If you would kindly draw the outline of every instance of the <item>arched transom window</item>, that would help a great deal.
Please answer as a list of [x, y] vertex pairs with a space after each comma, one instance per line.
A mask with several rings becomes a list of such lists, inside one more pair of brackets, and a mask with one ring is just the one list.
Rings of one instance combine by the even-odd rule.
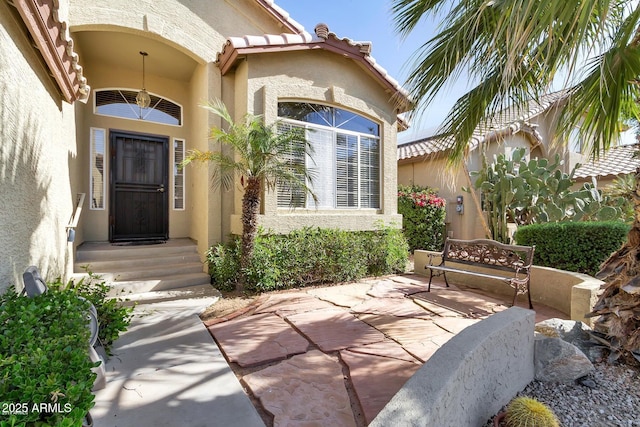
[[380, 126], [373, 121], [355, 113], [331, 106], [301, 102], [279, 102], [278, 107], [278, 115], [283, 126], [295, 126], [304, 128], [306, 137], [313, 147], [313, 154], [304, 158], [292, 158], [291, 162], [304, 162], [307, 168], [313, 168], [316, 176], [310, 186], [319, 201], [314, 201], [310, 195], [306, 197], [295, 189], [278, 186], [278, 207], [316, 207], [320, 209], [371, 208], [380, 209]]
[[182, 126], [182, 107], [179, 105], [169, 100], [150, 93], [151, 102], [149, 108], [141, 108], [136, 103], [136, 96], [138, 92], [134, 90], [122, 89], [104, 89], [95, 91], [95, 113], [108, 116], [130, 119], [143, 120], [162, 124], [178, 126]]

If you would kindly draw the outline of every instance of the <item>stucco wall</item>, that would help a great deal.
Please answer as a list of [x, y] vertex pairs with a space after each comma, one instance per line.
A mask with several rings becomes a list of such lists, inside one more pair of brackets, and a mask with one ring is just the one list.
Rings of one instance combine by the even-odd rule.
[[[374, 230], [379, 221], [392, 226], [401, 226], [401, 217], [397, 213], [397, 202], [396, 191], [397, 183], [396, 130], [395, 126], [396, 114], [391, 96], [373, 77], [367, 75], [354, 61], [329, 52], [311, 51], [277, 53], [266, 55], [251, 55], [236, 70], [236, 111], [243, 105], [253, 114], [263, 114], [267, 122], [277, 121], [277, 106], [279, 100], [301, 100], [331, 105], [356, 112], [379, 123], [382, 143], [381, 158], [381, 209], [339, 210], [296, 209], [278, 208], [274, 191], [265, 193], [260, 225], [275, 232], [285, 232], [305, 226], [339, 228], [354, 230]], [[241, 229], [239, 218], [240, 203], [236, 203], [236, 211], [232, 219], [231, 232], [239, 233]], [[243, 83], [245, 74], [247, 83], [246, 90]], [[238, 99], [245, 91], [246, 98]]]
[[45, 276], [49, 279], [64, 275], [67, 270], [67, 247], [65, 227], [71, 217], [75, 196], [72, 192], [68, 171], [69, 160], [77, 154], [74, 121], [74, 107], [61, 101], [61, 96], [26, 34], [26, 30], [17, 23], [15, 12], [6, 2], [0, 2], [0, 127], [0, 200], [2, 204], [0, 211], [0, 292], [15, 284], [22, 286], [21, 274], [31, 264], [37, 265]]
[[534, 362], [533, 357], [535, 312], [515, 307], [491, 316], [467, 328], [446, 343], [414, 374], [371, 423], [371, 427], [443, 426], [472, 427], [482, 426], [534, 378]]
[[214, 62], [227, 37], [266, 33], [275, 34], [285, 32], [274, 18], [269, 18], [257, 2], [250, 0], [199, 0], [189, 1], [161, 0], [137, 2], [126, 0], [71, 0], [69, 22], [74, 31], [118, 27], [132, 31], [143, 31], [148, 37], [158, 37], [171, 42], [175, 47], [192, 56], [201, 58], [206, 62]]

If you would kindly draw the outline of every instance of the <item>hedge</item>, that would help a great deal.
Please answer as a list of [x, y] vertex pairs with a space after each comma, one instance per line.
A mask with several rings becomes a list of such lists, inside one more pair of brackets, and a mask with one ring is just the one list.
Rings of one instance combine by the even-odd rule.
[[517, 244], [535, 246], [534, 264], [565, 270], [595, 275], [604, 261], [625, 242], [629, 229], [627, 224], [617, 221], [609, 221], [607, 222], [567, 222], [534, 224], [519, 227], [514, 236]]
[[[375, 276], [405, 271], [408, 255], [407, 243], [400, 229], [384, 228], [377, 231], [350, 232], [335, 229], [305, 228], [283, 235], [275, 235], [261, 234], [256, 238], [253, 258], [246, 274], [245, 288], [250, 291], [266, 291], [326, 283], [335, 283], [355, 280], [367, 276]], [[239, 274], [240, 239], [233, 239], [230, 243], [213, 246], [206, 255], [213, 284], [220, 290], [232, 290], [237, 282]]]

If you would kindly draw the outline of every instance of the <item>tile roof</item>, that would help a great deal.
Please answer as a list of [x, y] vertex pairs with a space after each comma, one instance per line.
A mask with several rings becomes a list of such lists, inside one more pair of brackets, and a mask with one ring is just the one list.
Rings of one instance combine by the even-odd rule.
[[263, 7], [286, 27], [295, 33], [302, 33], [306, 32], [303, 26], [296, 21], [290, 17], [289, 13], [283, 9], [279, 6], [275, 4], [274, 0], [257, 0], [257, 2], [263, 6]]
[[266, 34], [257, 36], [251, 35], [240, 37], [229, 37], [222, 50], [218, 55], [217, 62], [223, 74], [234, 67], [238, 58], [243, 55], [281, 51], [310, 50], [319, 49], [327, 50], [352, 59], [369, 71], [373, 76], [379, 80], [396, 99], [401, 107], [401, 112], [406, 111], [412, 107], [408, 92], [378, 64], [371, 55], [371, 43], [354, 41], [347, 38], [338, 38], [335, 33], [330, 32], [326, 24], [318, 24], [315, 29], [315, 36], [305, 31], [294, 34], [285, 33], [277, 35]]
[[620, 145], [612, 148], [606, 152], [602, 152], [597, 160], [592, 160], [578, 168], [573, 178], [582, 179], [593, 177], [611, 177], [623, 174], [635, 173], [640, 164], [640, 158], [633, 156], [640, 148], [640, 143], [626, 145]]
[[[542, 113], [555, 103], [564, 98], [568, 92], [564, 90], [544, 95], [537, 100], [530, 100], [525, 106], [518, 108], [511, 106], [500, 111], [485, 123], [478, 125], [470, 141], [469, 149], [473, 150], [482, 142], [489, 141], [495, 138], [522, 132], [529, 134], [535, 140], [541, 142], [540, 136], [533, 125], [529, 124], [528, 120]], [[398, 160], [406, 160], [418, 157], [437, 154], [451, 148], [455, 142], [453, 136], [446, 136], [437, 135], [398, 145], [397, 152]]]

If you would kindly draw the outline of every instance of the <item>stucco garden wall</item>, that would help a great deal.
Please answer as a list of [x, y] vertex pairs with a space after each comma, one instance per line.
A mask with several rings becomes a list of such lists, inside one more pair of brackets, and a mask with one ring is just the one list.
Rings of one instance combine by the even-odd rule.
[[[578, 320], [590, 325], [593, 320], [584, 316], [591, 311], [597, 300], [598, 292], [603, 282], [588, 275], [560, 270], [547, 267], [533, 266], [531, 273], [531, 297], [534, 307], [538, 303], [554, 308], [566, 314], [567, 319]], [[465, 287], [478, 289], [498, 295], [512, 297], [513, 289], [500, 281], [457, 273], [447, 273], [447, 277], [450, 282]], [[438, 252], [417, 250], [414, 254], [415, 268], [415, 273], [421, 275], [428, 276], [430, 271], [424, 267], [430, 262], [429, 255], [433, 255], [432, 262], [437, 265], [441, 260]], [[462, 264], [462, 268], [475, 271], [485, 271], [490, 273], [493, 271]], [[447, 265], [457, 265], [448, 261]], [[524, 300], [525, 296], [517, 297]]]
[[534, 332], [535, 312], [517, 307], [513, 307], [489, 317], [465, 329], [447, 342], [413, 375], [371, 423], [371, 427], [443, 426], [474, 427], [484, 425], [489, 418], [494, 415], [534, 378]]
[[27, 36], [26, 31], [15, 17], [16, 11], [5, 2], [0, 2], [0, 128], [0, 200], [2, 204], [0, 211], [0, 292], [13, 285], [22, 286], [21, 274], [28, 265], [35, 264], [48, 279], [66, 275], [68, 258], [65, 228], [72, 214], [75, 195], [69, 180], [69, 161], [77, 155], [73, 106], [61, 101], [61, 95]]

